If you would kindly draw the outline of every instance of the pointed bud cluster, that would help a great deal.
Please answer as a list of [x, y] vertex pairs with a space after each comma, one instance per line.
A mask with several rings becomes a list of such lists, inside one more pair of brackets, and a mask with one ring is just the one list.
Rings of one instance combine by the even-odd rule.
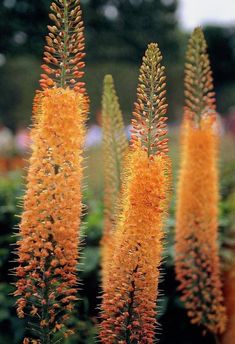
[[85, 56], [84, 49], [84, 30], [82, 18], [82, 13], [80, 7], [80, 0], [57, 0], [52, 3], [51, 8], [52, 13], [49, 16], [53, 23], [53, 25], [48, 26], [49, 33], [46, 39], [46, 43], [43, 60], [46, 63], [41, 66], [44, 72], [41, 76], [40, 82], [42, 89], [57, 87], [67, 88], [68, 87], [82, 93], [85, 93], [84, 83], [79, 81], [84, 74], [83, 69], [85, 65], [83, 61]]
[[139, 82], [137, 90], [137, 100], [135, 104], [135, 108], [133, 114], [135, 118], [132, 121], [132, 127], [133, 127], [131, 139], [132, 146], [134, 147], [139, 140], [143, 148], [148, 154], [152, 158], [155, 154], [168, 153], [168, 139], [164, 137], [167, 133], [167, 128], [166, 123], [167, 119], [166, 114], [167, 110], [166, 97], [165, 98], [166, 92], [165, 88], [166, 86], [165, 79], [166, 79], [164, 71], [166, 69], [161, 64], [162, 56], [157, 44], [151, 43], [146, 51], [140, 71]]
[[186, 55], [185, 74], [185, 116], [189, 119], [193, 121], [197, 126], [200, 124], [200, 118], [203, 116], [209, 116], [207, 115], [215, 116], [216, 113], [215, 94], [213, 87], [213, 82], [212, 71], [211, 71], [209, 58], [207, 52], [207, 45], [202, 31], [200, 28], [196, 28], [193, 34], [189, 40], [188, 47]]

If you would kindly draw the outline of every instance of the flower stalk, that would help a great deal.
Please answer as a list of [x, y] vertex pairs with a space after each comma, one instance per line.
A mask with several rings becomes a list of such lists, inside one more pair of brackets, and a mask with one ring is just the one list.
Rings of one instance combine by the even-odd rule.
[[167, 141], [162, 138], [166, 133], [166, 106], [164, 96], [164, 69], [161, 65], [161, 54], [157, 44], [150, 44], [145, 54], [140, 71], [137, 99], [135, 106], [131, 149], [128, 151], [123, 179], [123, 185], [120, 199], [121, 209], [116, 225], [114, 236], [114, 246], [108, 281], [101, 308], [101, 324], [100, 339], [102, 343], [154, 343], [156, 320], [156, 302], [162, 250], [163, 226], [167, 209], [170, 180], [170, 162], [167, 154]]
[[77, 265], [78, 259], [80, 218], [82, 210], [81, 191], [83, 151], [85, 136], [85, 125], [88, 109], [88, 98], [85, 92], [84, 84], [79, 81], [83, 73], [79, 70], [85, 66], [81, 60], [84, 56], [83, 23], [81, 19], [80, 0], [57, 0], [52, 3], [51, 8], [53, 12], [50, 17], [54, 22], [55, 26], [48, 26], [49, 32], [45, 49], [43, 71], [40, 82], [42, 90], [36, 93], [33, 109], [33, 128], [31, 132], [32, 146], [32, 154], [30, 159], [20, 227], [19, 239], [17, 245], [18, 266], [16, 270], [17, 281], [15, 295], [17, 299], [17, 313], [20, 318], [27, 317], [33, 337], [24, 339], [24, 344], [33, 343], [50, 344], [54, 343], [55, 333], [59, 332], [67, 336], [73, 332], [65, 327], [77, 299]]
[[225, 309], [223, 302], [222, 287], [220, 275], [220, 264], [218, 252], [218, 202], [219, 202], [217, 161], [218, 157], [218, 135], [216, 129], [216, 116], [212, 77], [205, 39], [200, 28], [195, 29], [189, 42], [186, 58], [185, 73], [185, 101], [184, 122], [182, 130], [182, 150], [181, 167], [179, 176], [176, 219], [176, 277], [180, 284], [178, 289], [183, 293], [181, 298], [184, 303], [192, 323], [203, 326], [205, 330], [217, 334], [222, 333], [225, 329], [226, 320]]

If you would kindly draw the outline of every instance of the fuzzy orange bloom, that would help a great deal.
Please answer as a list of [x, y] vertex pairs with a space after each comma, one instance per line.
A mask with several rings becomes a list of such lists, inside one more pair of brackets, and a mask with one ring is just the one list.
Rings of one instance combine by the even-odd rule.
[[156, 301], [158, 293], [159, 270], [161, 259], [164, 221], [167, 209], [170, 180], [170, 161], [166, 154], [167, 148], [167, 141], [163, 141], [161, 133], [166, 133], [164, 116], [166, 108], [164, 101], [164, 77], [163, 68], [160, 64], [161, 58], [160, 50], [156, 44], [150, 44], [143, 59], [138, 88], [138, 99], [136, 105], [134, 125], [132, 139], [132, 147], [127, 155], [123, 181], [123, 188], [120, 201], [121, 205], [121, 210], [114, 235], [114, 247], [110, 267], [109, 277], [103, 297], [101, 323], [100, 339], [102, 343], [112, 344], [117, 343], [154, 343], [156, 323]]
[[186, 103], [183, 129], [182, 134], [182, 158], [178, 189], [178, 197], [176, 219], [176, 275], [183, 295], [182, 298], [192, 323], [200, 324], [213, 333], [222, 333], [225, 329], [226, 320], [225, 309], [223, 304], [222, 287], [220, 277], [220, 266], [217, 243], [218, 235], [218, 203], [219, 199], [218, 188], [217, 158], [218, 152], [218, 139], [215, 129], [216, 122], [213, 87], [209, 62], [206, 52], [206, 44], [201, 30], [196, 28], [190, 40], [187, 57], [185, 82], [186, 86]]
[[128, 339], [132, 343], [152, 343], [156, 324], [156, 307], [157, 289], [159, 277], [159, 267], [161, 260], [162, 249], [163, 227], [167, 204], [167, 195], [169, 188], [169, 162], [166, 156], [157, 156], [151, 162], [146, 153], [140, 148], [130, 153], [128, 166], [126, 170], [126, 179], [122, 198], [123, 202], [123, 209], [115, 236], [116, 244], [110, 271], [109, 283], [106, 288], [102, 310], [102, 329], [100, 335], [102, 343], [126, 343]]
[[17, 303], [17, 312], [20, 318], [30, 314], [33, 319], [39, 319], [41, 330], [41, 338], [47, 343], [46, 339], [51, 338], [52, 332], [60, 329], [59, 324], [65, 321], [69, 312], [73, 309], [73, 303], [76, 299], [77, 289], [77, 267], [80, 217], [82, 206], [81, 199], [82, 155], [85, 133], [84, 123], [86, 118], [86, 98], [81, 94], [68, 89], [57, 88], [46, 90], [37, 94], [34, 109], [35, 124], [31, 134], [33, 143], [27, 180], [27, 189], [24, 199], [24, 207], [20, 227], [20, 235], [17, 252], [19, 265], [15, 271], [18, 278], [15, 294], [18, 298]]
[[177, 278], [180, 283], [180, 289], [183, 293], [182, 299], [185, 303], [188, 313], [193, 323], [203, 324], [206, 328], [215, 333], [224, 331], [225, 325], [225, 310], [222, 304], [223, 300], [221, 289], [220, 274], [220, 269], [217, 243], [218, 191], [217, 160], [217, 138], [211, 126], [205, 125], [202, 119], [200, 129], [189, 126], [184, 134], [184, 143], [180, 179], [178, 187], [177, 219], [176, 236], [176, 270]]

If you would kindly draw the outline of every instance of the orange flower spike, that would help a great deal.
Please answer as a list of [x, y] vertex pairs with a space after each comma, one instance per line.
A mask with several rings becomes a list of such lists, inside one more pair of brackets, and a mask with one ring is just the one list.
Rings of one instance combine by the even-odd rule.
[[163, 227], [167, 209], [170, 184], [170, 162], [166, 152], [166, 145], [163, 149], [156, 139], [161, 132], [158, 127], [166, 107], [159, 107], [158, 98], [152, 97], [160, 87], [164, 77], [160, 65], [161, 55], [157, 44], [150, 44], [146, 52], [141, 69], [140, 82], [138, 89], [138, 103], [141, 104], [139, 97], [139, 89], [146, 87], [146, 110], [141, 109], [140, 104], [136, 117], [134, 130], [137, 140], [132, 141], [132, 146], [127, 155], [121, 195], [121, 210], [114, 235], [115, 242], [108, 282], [103, 297], [101, 318], [102, 318], [100, 337], [101, 343], [113, 344], [118, 343], [153, 343], [156, 325], [156, 307], [157, 289], [160, 272], [160, 266], [162, 250]]
[[36, 315], [40, 320], [40, 324], [50, 332], [56, 329], [54, 324], [60, 321], [59, 314], [70, 308], [76, 298], [78, 248], [79, 242], [79, 235], [78, 231], [82, 206], [81, 201], [82, 155], [85, 133], [84, 125], [86, 118], [86, 97], [80, 93], [76, 93], [72, 90], [59, 88], [46, 90], [36, 96], [36, 104], [40, 100], [40, 106], [33, 107], [38, 113], [34, 114], [36, 121], [31, 135], [33, 143], [27, 182], [27, 189], [24, 199], [24, 207], [20, 227], [20, 235], [17, 252], [19, 264], [16, 270], [16, 275], [18, 276], [17, 287], [15, 294], [19, 298], [17, 302], [19, 316], [24, 317], [26, 313], [32, 316]]
[[111, 257], [113, 248], [113, 232], [117, 209], [117, 203], [118, 203], [121, 186], [121, 175], [123, 168], [124, 157], [128, 148], [128, 142], [125, 133], [125, 129], [118, 99], [115, 89], [113, 79], [111, 75], [106, 75], [104, 79], [104, 87], [102, 103], [102, 118], [103, 140], [104, 179], [104, 227], [102, 241], [102, 278], [103, 290], [105, 287], [109, 272], [109, 261]]
[[159, 155], [150, 161], [147, 153], [140, 148], [136, 148], [134, 152], [130, 153], [128, 167], [126, 171], [126, 180], [122, 197], [123, 203], [123, 211], [115, 232], [116, 242], [113, 257], [113, 262], [110, 268], [109, 283], [106, 287], [106, 291], [103, 297], [102, 312], [102, 320], [100, 338], [102, 343], [117, 343], [121, 340], [135, 336], [137, 341], [129, 341], [135, 343], [152, 343], [156, 324], [156, 307], [157, 289], [162, 250], [163, 226], [167, 205], [167, 196], [169, 188], [169, 163], [167, 157]]
[[41, 76], [40, 82], [42, 89], [58, 87], [64, 88], [68, 87], [85, 94], [84, 83], [78, 80], [84, 75], [83, 69], [85, 65], [83, 61], [85, 56], [84, 49], [84, 28], [82, 18], [82, 14], [80, 6], [80, 0], [55, 0], [50, 7], [52, 12], [49, 16], [54, 25], [48, 27], [49, 33], [46, 39], [46, 43], [43, 60], [46, 63], [41, 66], [44, 72]]
[[225, 329], [226, 320], [225, 309], [223, 305], [222, 287], [220, 279], [220, 266], [217, 243], [218, 229], [218, 203], [219, 199], [217, 162], [218, 148], [218, 138], [214, 125], [216, 120], [214, 99], [213, 98], [211, 72], [208, 57], [206, 53], [206, 43], [202, 31], [198, 28], [194, 32], [190, 40], [187, 56], [185, 84], [186, 82], [186, 102], [182, 135], [182, 159], [178, 187], [178, 197], [176, 217], [176, 275], [180, 284], [179, 288], [182, 293], [182, 298], [192, 323], [203, 325], [208, 330], [215, 334], [222, 333]]

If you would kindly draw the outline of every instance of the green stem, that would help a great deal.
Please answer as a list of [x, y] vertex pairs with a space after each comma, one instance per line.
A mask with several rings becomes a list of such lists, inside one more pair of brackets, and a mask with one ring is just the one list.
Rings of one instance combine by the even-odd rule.
[[220, 344], [220, 342], [219, 337], [215, 334], [214, 333], [215, 344]]
[[67, 59], [67, 43], [69, 35], [68, 15], [68, 4], [67, 0], [64, 0], [64, 31], [63, 50], [63, 54], [61, 64], [62, 62], [61, 71], [61, 87], [64, 88], [66, 87], [66, 77]]
[[43, 326], [42, 335], [42, 344], [51, 344], [50, 327], [49, 322], [48, 305], [48, 300], [49, 302], [48, 295], [48, 281], [44, 277], [45, 286], [46, 284], [43, 295], [43, 299], [45, 300], [45, 305], [43, 305], [42, 310], [42, 320], [46, 322], [46, 326], [44, 328]]
[[[126, 328], [127, 329], [126, 332], [125, 339], [127, 344], [130, 344], [131, 342], [130, 337], [131, 333], [128, 327], [131, 323], [133, 314], [134, 296], [136, 287], [134, 281], [132, 281], [131, 284], [133, 290], [130, 292], [129, 297], [131, 301], [128, 306], [127, 313], [128, 311], [129, 315], [127, 319]], [[135, 269], [133, 271], [133, 276], [138, 270], [138, 264]]]
[[149, 99], [151, 108], [149, 112], [149, 116], [148, 118], [149, 122], [148, 135], [148, 158], [151, 154], [152, 134], [151, 125], [152, 127], [153, 113], [153, 106], [154, 88], [154, 80], [152, 76], [154, 71], [154, 66], [152, 63], [151, 75], [150, 73], [151, 80], [150, 91], [150, 95]]
[[121, 173], [121, 169], [119, 157], [117, 147], [117, 143], [115, 135], [115, 123], [112, 123], [111, 133], [112, 139], [112, 143], [114, 154], [115, 164], [116, 168], [116, 172], [117, 180], [116, 179], [117, 185], [117, 190], [118, 194], [120, 192], [121, 184], [121, 179], [120, 181]]
[[202, 112], [204, 109], [204, 102], [203, 98], [204, 94], [202, 87], [201, 89], [201, 84], [203, 76], [203, 70], [201, 70], [202, 66], [200, 62], [201, 62], [200, 49], [200, 43], [198, 43], [198, 45], [196, 48], [196, 60], [195, 64], [196, 68], [196, 86], [195, 84], [196, 92], [196, 97], [199, 101], [198, 108], [198, 113], [196, 113], [196, 123], [200, 129], [200, 124]]
[[[43, 297], [44, 303], [42, 307], [42, 321], [44, 321], [46, 325], [46, 326], [42, 328], [42, 344], [51, 344], [51, 328], [50, 323], [49, 304], [50, 282], [50, 280], [46, 277], [44, 272], [43, 277], [43, 281], [45, 285], [45, 287], [43, 290]], [[48, 271], [50, 267], [51, 260], [51, 256], [50, 256], [46, 258], [45, 265], [45, 271]], [[53, 239], [52, 236], [50, 234], [49, 239], [52, 243]], [[51, 217], [49, 221], [54, 222], [53, 218]]]

